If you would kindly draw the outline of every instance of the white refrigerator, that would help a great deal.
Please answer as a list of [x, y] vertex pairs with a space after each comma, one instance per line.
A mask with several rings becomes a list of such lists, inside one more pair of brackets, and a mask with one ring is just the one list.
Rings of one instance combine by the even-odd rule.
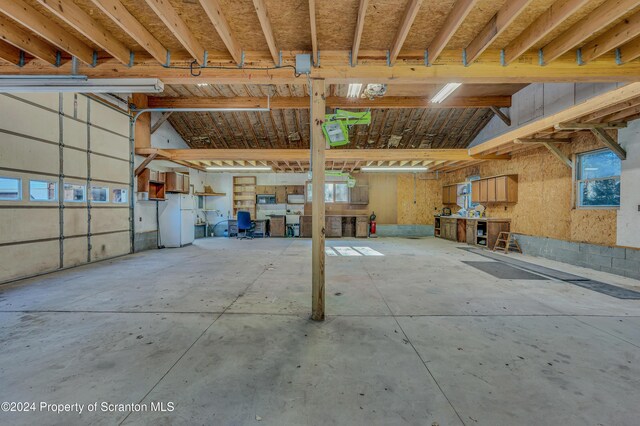
[[177, 194], [170, 193], [165, 196], [167, 200], [159, 216], [160, 234], [160, 243], [166, 247], [181, 247], [193, 243], [195, 236], [195, 204], [193, 195]]

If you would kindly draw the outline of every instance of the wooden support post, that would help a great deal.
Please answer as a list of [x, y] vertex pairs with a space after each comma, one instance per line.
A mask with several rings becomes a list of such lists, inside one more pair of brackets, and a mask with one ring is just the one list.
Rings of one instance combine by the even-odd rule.
[[509, 116], [508, 116], [504, 113], [497, 107], [493, 106], [489, 107], [494, 113], [496, 115], [508, 126], [510, 127], [511, 125], [511, 120]]
[[324, 199], [325, 169], [325, 140], [322, 129], [322, 125], [325, 115], [325, 81], [321, 79], [313, 79], [311, 90], [312, 101], [311, 120], [312, 172], [312, 316], [312, 320], [319, 321], [324, 321], [325, 299], [325, 203]]
[[[135, 124], [134, 134], [135, 142], [135, 148], [151, 148], [151, 123], [150, 113], [143, 113], [138, 118]], [[132, 96], [132, 102], [138, 109], [148, 108], [148, 100], [147, 95], [135, 93]]]
[[622, 160], [626, 160], [627, 153], [603, 128], [593, 128], [592, 131], [595, 136], [606, 146], [618, 156]]
[[144, 159], [142, 163], [135, 169], [134, 174], [136, 177], [140, 175], [144, 170], [149, 163], [155, 159], [158, 155], [158, 150], [157, 150], [153, 153], [152, 153]]

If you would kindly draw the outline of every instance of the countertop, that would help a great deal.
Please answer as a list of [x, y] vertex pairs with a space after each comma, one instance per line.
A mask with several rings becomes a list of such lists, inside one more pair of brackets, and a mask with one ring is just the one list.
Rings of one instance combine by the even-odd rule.
[[467, 220], [486, 221], [490, 221], [509, 222], [512, 220], [508, 218], [501, 218], [479, 217], [469, 217], [454, 215], [450, 215], [452, 216], [434, 216], [443, 219], [460, 219]]

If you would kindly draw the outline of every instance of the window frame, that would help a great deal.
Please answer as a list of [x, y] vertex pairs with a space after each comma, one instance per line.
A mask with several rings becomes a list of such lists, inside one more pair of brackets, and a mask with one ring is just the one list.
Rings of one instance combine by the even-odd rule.
[[[129, 192], [128, 194], [129, 189], [127, 188], [111, 188], [111, 197], [112, 195], [111, 202], [114, 204], [128, 204], [129, 202]], [[116, 191], [123, 191], [125, 192], [125, 196], [122, 201], [116, 201], [115, 192]]]
[[606, 210], [619, 209], [621, 204], [613, 205], [582, 205], [582, 199], [581, 184], [584, 183], [593, 182], [603, 180], [621, 180], [621, 174], [603, 177], [585, 179], [581, 179], [582, 175], [581, 170], [582, 164], [581, 166], [582, 157], [596, 153], [602, 153], [611, 152], [608, 148], [605, 148], [576, 153], [574, 157], [574, 165], [575, 169], [574, 174], [574, 181], [573, 190], [575, 191], [574, 204], [574, 209], [589, 210]]
[[[324, 182], [325, 188], [325, 197], [328, 192], [326, 189], [326, 186], [329, 185], [333, 186], [332, 196], [332, 200], [328, 201], [325, 199], [325, 203], [336, 204], [350, 204], [350, 198], [351, 194], [347, 182], [339, 181]], [[335, 196], [336, 193], [335, 190], [336, 185], [343, 185], [347, 186], [347, 201], [336, 201]], [[307, 181], [306, 186], [306, 203], [312, 203], [312, 182]]]
[[[62, 194], [63, 198], [63, 202], [74, 203], [86, 203], [87, 201], [87, 187], [86, 185], [70, 182], [64, 182], [63, 185], [63, 192]], [[67, 201], [65, 192], [66, 190], [65, 186], [70, 185], [79, 186], [83, 188], [83, 199], [81, 200], [68, 200]]]
[[[29, 202], [43, 202], [48, 203], [57, 202], [59, 198], [59, 187], [58, 182], [53, 180], [33, 179], [29, 179]], [[54, 199], [33, 199], [31, 194], [32, 190], [31, 184], [35, 182], [50, 184], [54, 184]]]
[[[90, 200], [88, 200], [92, 203], [105, 204], [110, 202], [110, 188], [107, 186], [94, 186], [92, 185], [89, 189], [88, 193], [90, 194]], [[93, 191], [94, 187], [96, 189], [102, 189], [106, 190], [106, 200], [104, 201], [94, 200], [93, 197]]]
[[23, 200], [23, 190], [22, 179], [21, 177], [5, 176], [0, 176], [1, 180], [2, 179], [14, 180], [18, 182], [17, 194], [17, 198], [6, 198], [0, 197], [0, 202], [8, 201], [9, 202], [19, 202]]

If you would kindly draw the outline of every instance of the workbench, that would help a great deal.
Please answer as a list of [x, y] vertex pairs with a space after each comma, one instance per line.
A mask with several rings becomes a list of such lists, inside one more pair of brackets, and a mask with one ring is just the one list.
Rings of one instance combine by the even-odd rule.
[[[368, 235], [369, 217], [365, 215], [325, 215], [325, 236], [329, 238], [351, 237], [366, 238]], [[312, 238], [312, 215], [302, 215], [300, 218], [300, 237]]]

